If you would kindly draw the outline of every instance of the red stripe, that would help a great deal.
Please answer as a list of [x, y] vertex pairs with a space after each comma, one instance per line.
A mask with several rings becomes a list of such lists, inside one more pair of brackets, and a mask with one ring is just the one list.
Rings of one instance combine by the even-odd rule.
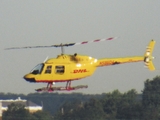
[[101, 40], [98, 39], [96, 40], [92, 41], [94, 42], [99, 42]]
[[[62, 80], [35, 80], [35, 81], [40, 83], [40, 82], [44, 83], [55, 82], [55, 83], [58, 82], [65, 82], [77, 80], [81, 79], [83, 78], [76, 78], [74, 79]], [[84, 78], [86, 77], [82, 77]]]
[[114, 38], [109, 38], [106, 40], [112, 40]]
[[84, 42], [80, 43], [82, 44], [85, 44], [89, 42], [86, 41]]

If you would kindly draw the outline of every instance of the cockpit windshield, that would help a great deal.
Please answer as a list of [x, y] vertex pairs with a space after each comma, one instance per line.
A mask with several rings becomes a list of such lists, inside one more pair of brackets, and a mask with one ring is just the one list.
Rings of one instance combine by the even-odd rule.
[[42, 71], [44, 64], [42, 63], [40, 64], [39, 64], [32, 69], [30, 73], [35, 74], [40, 74]]

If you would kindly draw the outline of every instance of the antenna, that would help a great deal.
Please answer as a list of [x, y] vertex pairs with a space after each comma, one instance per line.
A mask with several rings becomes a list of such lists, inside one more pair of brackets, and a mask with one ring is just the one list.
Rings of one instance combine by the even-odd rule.
[[48, 59], [48, 55], [45, 60], [42, 62], [45, 63]]

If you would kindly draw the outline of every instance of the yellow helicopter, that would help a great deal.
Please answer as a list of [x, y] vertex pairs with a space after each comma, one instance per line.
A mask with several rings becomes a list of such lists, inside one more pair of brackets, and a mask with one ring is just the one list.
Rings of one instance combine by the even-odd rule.
[[[62, 54], [57, 56], [57, 58], [51, 58], [42, 63], [39, 64], [32, 69], [30, 73], [26, 74], [24, 77], [25, 80], [31, 82], [39, 82], [48, 83], [47, 87], [36, 89], [36, 91], [67, 91], [74, 90], [82, 88], [87, 88], [88, 86], [87, 85], [71, 86], [71, 81], [78, 80], [85, 78], [92, 75], [95, 71], [97, 67], [107, 66], [112, 65], [116, 65], [126, 63], [139, 62], [143, 61], [148, 68], [148, 69], [152, 71], [156, 69], [155, 68], [152, 62], [153, 59], [152, 54], [155, 43], [155, 41], [151, 40], [148, 46], [144, 55], [142, 56], [123, 57], [115, 58], [108, 58], [98, 59], [88, 56], [80, 55], [76, 53], [72, 55], [68, 55], [63, 53], [63, 47], [90, 43], [91, 42], [98, 42], [117, 39], [116, 38], [118, 37], [110, 37], [112, 38], [103, 39], [99, 39], [91, 41], [86, 41], [78, 43], [73, 43], [56, 45], [46, 46], [37, 46], [19, 47], [7, 48], [7, 50], [12, 49], [20, 49], [31, 48], [52, 47], [61, 47], [62, 53]], [[66, 82], [66, 86], [62, 87], [53, 87], [53, 84], [57, 82]]]

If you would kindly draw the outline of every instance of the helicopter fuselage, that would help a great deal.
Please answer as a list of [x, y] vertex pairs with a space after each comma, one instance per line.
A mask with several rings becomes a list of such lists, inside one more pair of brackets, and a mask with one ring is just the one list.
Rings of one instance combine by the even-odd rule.
[[31, 82], [63, 82], [76, 80], [87, 77], [92, 75], [96, 69], [97, 61], [97, 59], [88, 56], [84, 56], [75, 54], [76, 55], [58, 55], [58, 57], [57, 58], [53, 58], [49, 59], [45, 62], [37, 65], [30, 73], [24, 76], [24, 79]]

